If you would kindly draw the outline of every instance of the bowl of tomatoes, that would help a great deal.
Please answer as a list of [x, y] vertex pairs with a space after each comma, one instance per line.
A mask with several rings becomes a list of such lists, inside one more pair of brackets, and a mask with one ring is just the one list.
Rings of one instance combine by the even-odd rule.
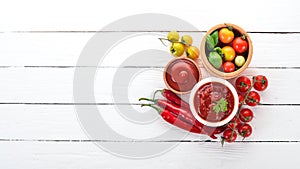
[[250, 64], [253, 52], [253, 47], [252, 42], [249, 36], [245, 30], [238, 26], [233, 24], [227, 23], [223, 23], [225, 24], [220, 24], [213, 27], [208, 31], [202, 40], [200, 49], [201, 53], [201, 57], [204, 67], [212, 74], [218, 77], [226, 79], [230, 79], [236, 77], [242, 73], [248, 66]]

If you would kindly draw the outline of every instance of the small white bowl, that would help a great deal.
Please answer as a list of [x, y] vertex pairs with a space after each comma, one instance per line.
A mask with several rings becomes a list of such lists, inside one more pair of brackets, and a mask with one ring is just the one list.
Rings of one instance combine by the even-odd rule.
[[[219, 78], [214, 77], [211, 77], [203, 79], [196, 84], [191, 91], [189, 100], [190, 106], [192, 113], [197, 120], [201, 123], [207, 126], [214, 127], [222, 126], [229, 122], [233, 119], [237, 112], [238, 111], [239, 103], [238, 95], [236, 90], [232, 85], [231, 83], [230, 83], [226, 80]], [[195, 108], [194, 101], [195, 94], [197, 93], [198, 89], [202, 87], [205, 83], [206, 84], [210, 82], [217, 82], [223, 84], [232, 92], [234, 99], [234, 107], [230, 115], [226, 118], [221, 121], [217, 122], [211, 122], [204, 119], [200, 116]]]

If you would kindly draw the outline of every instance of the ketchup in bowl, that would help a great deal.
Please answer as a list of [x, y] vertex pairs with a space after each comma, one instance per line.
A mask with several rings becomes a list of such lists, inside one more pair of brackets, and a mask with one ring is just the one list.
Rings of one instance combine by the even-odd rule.
[[[209, 82], [200, 87], [194, 97], [194, 105], [196, 110], [200, 117], [210, 122], [218, 122], [223, 120], [227, 118], [231, 113], [234, 107], [234, 98], [232, 92], [224, 84], [216, 82]], [[218, 101], [223, 98], [224, 99], [222, 100], [227, 102], [226, 111], [220, 111], [216, 112], [214, 109], [214, 106], [218, 106]]]
[[220, 78], [212, 77], [202, 79], [202, 80], [195, 85], [191, 92], [189, 101], [190, 103], [190, 108], [195, 118], [201, 123], [208, 126], [212, 127], [216, 127], [221, 126], [229, 122], [236, 114], [238, 110], [239, 102], [238, 95], [235, 88], [226, 80]]
[[166, 86], [171, 90], [176, 93], [179, 94], [190, 92], [197, 82], [201, 79], [201, 75], [200, 70], [197, 66], [195, 62], [193, 60], [186, 58], [177, 58], [169, 62], [165, 69], [164, 78]]

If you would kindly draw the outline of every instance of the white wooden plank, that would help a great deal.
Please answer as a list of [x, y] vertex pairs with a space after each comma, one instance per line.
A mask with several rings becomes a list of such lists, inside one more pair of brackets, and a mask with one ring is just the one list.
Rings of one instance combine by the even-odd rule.
[[[58, 68], [7, 68], [3, 69], [0, 69], [0, 76], [2, 79], [0, 85], [0, 102], [7, 103], [7, 102], [42, 103], [74, 103], [73, 98], [73, 88], [74, 68], [68, 68], [64, 69]], [[95, 101], [98, 103], [137, 103], [140, 97], [151, 97], [154, 90], [164, 88], [165, 86], [163, 82], [162, 72], [161, 68], [104, 68], [99, 68], [94, 80], [95, 96]], [[298, 76], [300, 69], [249, 69], [243, 74], [248, 76], [260, 74], [263, 74], [267, 76], [270, 82], [268, 90], [261, 93], [261, 103], [268, 104], [299, 104], [300, 98], [299, 93], [300, 88], [294, 86], [300, 82], [300, 77]], [[84, 99], [75, 102], [86, 103], [90, 103], [89, 99]], [[209, 75], [202, 68], [203, 77], [207, 77]], [[115, 73], [117, 69], [120, 71], [117, 77]], [[81, 70], [85, 70], [88, 68], [78, 68]], [[127, 83], [125, 79], [129, 79], [131, 80]], [[86, 88], [81, 89], [86, 91]], [[116, 78], [114, 82], [112, 81]]]
[[[76, 64], [81, 52], [90, 38], [95, 34], [93, 33], [6, 33], [4, 34], [0, 34], [0, 54], [1, 62], [0, 66], [76, 66]], [[297, 49], [300, 44], [299, 40], [300, 34], [282, 34], [250, 33], [254, 47], [254, 53], [252, 61], [250, 65], [252, 67], [299, 67], [300, 63], [299, 62]], [[131, 38], [119, 44], [110, 51], [106, 57], [104, 62], [98, 66], [118, 66], [132, 54], [147, 49], [156, 49], [168, 52], [168, 48], [164, 47], [156, 37], [163, 37], [166, 32], [156, 32], [148, 33], [144, 32], [145, 35], [139, 37]], [[153, 56], [153, 61], [142, 63], [142, 65], [149, 66], [164, 66], [168, 60], [173, 57], [168, 56]], [[204, 33], [183, 32], [180, 34], [189, 34], [194, 37], [194, 45], [199, 46]], [[141, 66], [141, 63], [132, 63], [127, 66]], [[104, 33], [113, 35], [112, 36], [120, 33], [116, 32]], [[138, 41], [139, 47], [135, 49], [132, 48]], [[90, 66], [88, 65], [80, 64], [80, 66]], [[115, 59], [117, 56], [118, 60]]]
[[54, 63], [61, 63], [61, 65], [68, 65], [72, 63], [76, 66], [76, 61], [81, 51], [86, 43], [93, 34], [82, 34], [78, 33], [74, 34], [62, 33], [28, 33], [22, 34], [8, 33], [0, 34], [0, 43], [2, 47], [0, 48], [2, 61], [1, 66], [14, 66], [37, 65], [57, 65]]
[[[300, 143], [294, 143], [287, 144], [277, 143], [241, 143], [227, 144], [222, 148], [220, 143], [181, 143], [172, 150], [162, 155], [147, 159], [135, 160], [117, 157], [109, 154], [97, 148], [93, 143], [45, 142], [0, 142], [1, 151], [0, 156], [1, 167], [12, 169], [25, 168], [42, 168], [46, 169], [59, 168], [84, 168], [88, 169], [109, 168], [115, 169], [127, 167], [134, 169], [145, 168], [145, 169], [158, 168], [174, 169], [189, 168], [205, 168], [209, 169], [222, 168], [230, 168], [234, 169], [245, 168], [258, 168], [262, 167], [275, 169], [292, 168], [298, 166], [297, 156], [300, 152]], [[168, 144], [166, 143], [157, 143], [160, 144]]]
[[[187, 2], [188, 9], [183, 9], [183, 1], [173, 1], [171, 6], [168, 2], [156, 0], [149, 2], [143, 2], [135, 0], [130, 2], [116, 0], [106, 1], [105, 3], [94, 0], [84, 1], [66, 1], [62, 2], [57, 0], [41, 2], [33, 0], [25, 1], [27, 2], [14, 0], [5, 2], [1, 5], [0, 12], [0, 19], [2, 23], [0, 27], [0, 31], [16, 31], [65, 30], [97, 30], [114, 21], [127, 16], [143, 13], [161, 13], [175, 16], [195, 25], [199, 30], [206, 30], [219, 23], [230, 22], [238, 24], [250, 31], [299, 31], [300, 25], [298, 12], [299, 8], [298, 2], [291, 0], [262, 1], [258, 0], [254, 0], [250, 3], [247, 1], [243, 2], [234, 0], [229, 3], [225, 3], [221, 0], [212, 2], [208, 1], [191, 2]], [[167, 23], [163, 25], [153, 23], [153, 27], [144, 27], [143, 24], [133, 26], [129, 25], [127, 29], [159, 30], [172, 29], [178, 23]]]
[[[91, 138], [85, 135], [84, 129], [77, 118], [74, 106], [70, 105], [0, 105], [0, 131], [1, 139], [51, 140], [110, 140], [103, 136], [103, 138]], [[139, 106], [123, 105], [121, 106], [113, 105], [98, 106], [100, 114], [107, 124], [110, 127], [116, 132], [133, 140], [148, 139], [154, 141], [164, 141], [175, 140], [172, 138], [157, 139], [156, 137], [169, 130], [173, 130], [179, 133], [185, 134], [185, 132], [179, 129], [173, 128], [159, 117], [156, 112]], [[300, 106], [260, 106], [255, 108], [251, 108], [256, 116], [250, 124], [253, 126], [253, 135], [245, 140], [250, 141], [300, 141], [299, 122], [298, 124]], [[147, 119], [151, 118], [154, 121], [144, 124], [133, 122], [129, 115], [140, 116], [141, 113], [148, 113]], [[189, 140], [198, 141], [211, 139], [203, 135], [190, 134], [182, 140]], [[81, 106], [87, 110], [87, 117], [89, 112], [88, 110], [91, 106]], [[120, 138], [111, 141], [126, 141]]]

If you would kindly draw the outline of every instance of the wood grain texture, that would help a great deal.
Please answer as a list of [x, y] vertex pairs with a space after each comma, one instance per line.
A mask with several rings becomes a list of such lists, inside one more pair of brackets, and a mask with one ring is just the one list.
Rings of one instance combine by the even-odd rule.
[[[1, 150], [0, 155], [1, 166], [12, 169], [25, 168], [78, 168], [87, 169], [110, 168], [114, 169], [121, 168], [125, 166], [133, 169], [146, 168], [171, 168], [175, 169], [188, 168], [205, 168], [209, 169], [222, 168], [240, 169], [242, 165], [245, 168], [255, 168], [263, 166], [269, 168], [279, 169], [286, 168], [293, 168], [299, 164], [294, 156], [300, 152], [300, 143], [239, 143], [229, 144], [222, 148], [220, 143], [181, 143], [174, 149], [161, 156], [142, 160], [133, 160], [116, 157], [97, 148], [93, 143], [85, 142], [1, 142], [0, 146]], [[266, 160], [268, 157], [273, 158], [272, 162]], [[168, 144], [166, 143], [157, 143], [160, 144]], [[14, 161], [18, 158], [18, 162]]]
[[[0, 133], [0, 139], [14, 140], [12, 139], [39, 140], [56, 140], [60, 141], [75, 140], [94, 140], [85, 135], [84, 129], [80, 124], [74, 106], [70, 105], [0, 105]], [[184, 134], [186, 133], [180, 129], [173, 128], [159, 117], [156, 112], [136, 105], [103, 105], [97, 106], [100, 114], [107, 124], [116, 132], [137, 141], [141, 139], [152, 138], [151, 141], [172, 141], [171, 137], [163, 140], [154, 139], [154, 137], [159, 135], [169, 130], [175, 130]], [[298, 123], [300, 106], [260, 106], [252, 109], [255, 115], [255, 117], [251, 123], [254, 131], [252, 136], [244, 140], [247, 141], [261, 141], [265, 142], [272, 141], [300, 141], [300, 132], [298, 129]], [[138, 115], [141, 113], [148, 113], [154, 121], [146, 124], [141, 124], [130, 121], [131, 119], [124, 118], [132, 114]], [[191, 134], [183, 139], [185, 141], [196, 141], [211, 140], [207, 136]], [[126, 141], [124, 140], [108, 140], [104, 137], [98, 141]], [[93, 105], [84, 105], [82, 109], [87, 109]], [[282, 127], [277, 127], [280, 123]], [[173, 140], [179, 142], [183, 140]], [[285, 113], [289, 115], [281, 115]]]
[[[3, 69], [0, 69], [0, 76], [4, 78], [0, 86], [0, 103], [65, 103], [70, 104], [74, 103], [73, 98], [73, 88], [74, 68], [68, 68], [64, 69], [58, 68], [7, 68]], [[152, 97], [153, 91], [166, 87], [165, 86], [162, 79], [162, 68], [99, 68], [95, 77], [94, 85], [95, 93], [95, 99], [96, 103], [138, 103], [138, 99], [141, 97]], [[300, 77], [297, 75], [300, 73], [300, 69], [270, 69], [266, 68], [262, 69], [255, 69], [249, 68], [244, 73], [244, 75], [249, 76], [260, 74], [266, 75], [270, 80], [270, 86], [268, 90], [260, 94], [262, 98], [261, 103], [266, 104], [299, 104], [300, 98], [299, 94], [300, 89], [293, 85], [300, 83]], [[113, 82], [117, 70], [121, 71], [121, 75], [132, 80], [127, 84], [124, 79], [118, 78]], [[80, 103], [92, 103], [88, 100], [84, 99], [76, 102]], [[202, 68], [203, 77], [207, 77], [209, 76]], [[133, 74], [132, 76], [126, 77], [126, 74]], [[85, 70], [90, 68], [80, 68], [78, 69]]]
[[[289, 0], [264, 1], [256, 0], [243, 2], [236, 0], [226, 3], [223, 1], [210, 1], [192, 2], [174, 1], [171, 6], [168, 2], [156, 0], [145, 2], [135, 0], [127, 1], [120, 1], [116, 0], [106, 1], [105, 3], [94, 0], [73, 2], [68, 0], [63, 2], [57, 0], [42, 2], [31, 0], [25, 2], [13, 0], [1, 5], [0, 12], [0, 19], [2, 23], [0, 27], [0, 31], [79, 31], [96, 31], [108, 24], [124, 17], [142, 13], [160, 13], [175, 16], [195, 25], [199, 30], [207, 30], [211, 27], [217, 24], [227, 22], [235, 23], [244, 27], [248, 31], [271, 32], [269, 31], [282, 32], [300, 31], [299, 16], [299, 6], [297, 1]], [[177, 23], [167, 23], [164, 25], [157, 25], [153, 24], [153, 27], [146, 27], [142, 24], [133, 26], [129, 24], [127, 29], [117, 30], [115, 31], [133, 30], [172, 30]], [[183, 4], [188, 6], [188, 9], [183, 9]]]
[[[77, 61], [88, 40], [95, 34], [93, 33], [74, 33], [71, 32], [67, 33], [10, 33], [0, 34], [0, 55], [1, 61], [0, 66], [76, 66]], [[250, 67], [300, 67], [297, 50], [300, 45], [300, 34], [296, 33], [286, 34], [260, 33], [250, 33], [251, 38], [254, 46], [254, 52]], [[145, 32], [139, 32], [146, 35], [139, 37], [129, 39], [120, 44], [111, 51], [100, 66], [112, 66], [117, 67], [129, 56], [133, 53], [138, 52], [142, 50], [151, 48], [164, 51], [169, 50], [156, 38], [165, 36], [167, 32], [153, 32], [149, 33]], [[194, 44], [199, 47], [204, 33], [183, 32], [180, 34], [190, 34], [194, 39]], [[143, 63], [147, 66], [165, 66], [167, 59], [158, 59], [148, 63]], [[114, 35], [121, 34], [120, 32], [108, 32], [107, 34]], [[134, 49], [131, 47], [136, 45], [136, 42], [139, 42], [139, 47]], [[139, 64], [131, 64], [130, 66], [142, 66]], [[80, 64], [79, 66], [90, 66], [88, 65]], [[166, 56], [167, 58], [171, 58], [171, 56]]]

